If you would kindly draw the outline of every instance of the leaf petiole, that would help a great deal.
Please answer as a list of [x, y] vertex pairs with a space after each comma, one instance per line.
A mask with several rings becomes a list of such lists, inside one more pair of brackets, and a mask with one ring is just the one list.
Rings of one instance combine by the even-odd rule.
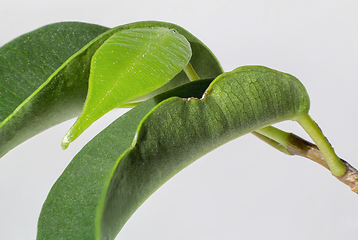
[[315, 121], [307, 114], [298, 117], [296, 120], [301, 126], [308, 134], [315, 143], [322, 154], [332, 174], [337, 177], [343, 176], [347, 170], [345, 164], [339, 159], [330, 143], [328, 141]]
[[191, 82], [192, 81], [200, 80], [200, 78], [197, 74], [193, 67], [190, 63], [190, 62], [183, 68], [185, 69], [183, 69], [185, 73]]
[[[347, 171], [346, 166], [342, 161], [336, 154], [333, 148], [324, 135], [321, 130], [312, 118], [307, 114], [299, 116], [295, 119], [308, 134], [315, 143], [322, 154], [331, 172], [334, 176], [339, 177], [343, 176]], [[291, 155], [291, 153], [287, 149], [289, 142], [289, 138], [291, 134], [271, 126], [266, 127], [255, 131], [253, 134], [273, 147], [282, 152]]]
[[271, 126], [267, 126], [269, 127], [262, 128], [251, 133], [253, 134], [257, 137], [271, 146], [282, 152], [286, 154], [291, 155], [287, 150], [287, 141], [290, 135], [291, 134]]

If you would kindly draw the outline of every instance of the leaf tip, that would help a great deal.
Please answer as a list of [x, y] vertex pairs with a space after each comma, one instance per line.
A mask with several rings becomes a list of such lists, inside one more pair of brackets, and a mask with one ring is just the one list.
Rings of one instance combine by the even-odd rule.
[[66, 150], [68, 147], [71, 141], [69, 139], [67, 134], [66, 134], [61, 143], [61, 146], [63, 150]]

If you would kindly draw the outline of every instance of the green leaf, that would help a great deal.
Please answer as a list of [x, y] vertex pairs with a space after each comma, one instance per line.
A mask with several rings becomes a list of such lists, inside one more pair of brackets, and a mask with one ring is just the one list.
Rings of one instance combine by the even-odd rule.
[[[117, 32], [123, 30], [137, 28], [163, 27], [177, 30], [181, 34], [189, 41], [192, 49], [193, 55], [190, 61], [202, 78], [217, 77], [222, 71], [221, 66], [210, 50], [200, 41], [184, 29], [176, 25], [169, 23], [150, 21], [127, 24], [111, 29], [91, 24], [75, 22], [71, 23], [58, 23], [45, 26], [37, 30], [24, 35], [16, 39], [0, 48], [0, 122], [0, 157], [19, 144], [37, 134], [57, 124], [77, 116], [81, 113], [87, 95], [90, 64], [92, 56], [107, 39]], [[174, 79], [151, 95], [160, 93], [189, 81], [182, 71]]]
[[[136, 209], [158, 188], [175, 174], [198, 158], [219, 146], [242, 135], [274, 123], [308, 114], [309, 98], [302, 84], [294, 76], [259, 66], [240, 67], [232, 72], [222, 74], [216, 78], [204, 92], [204, 86], [201, 90], [203, 97], [196, 88], [195, 94], [178, 94], [173, 91], [160, 99], [153, 98], [139, 105], [117, 120], [85, 146], [73, 160], [52, 188], [41, 212], [38, 228], [38, 239], [113, 239]], [[184, 86], [180, 89], [190, 89], [203, 81], [196, 81]], [[163, 100], [173, 94], [181, 97], [173, 97]]]
[[[110, 33], [115, 32], [121, 30], [137, 28], [144, 28], [161, 27], [165, 28], [174, 29], [180, 34], [184, 36], [189, 42], [192, 50], [192, 56], [190, 62], [201, 79], [215, 78], [215, 77], [224, 72], [219, 62], [209, 48], [204, 44], [197, 38], [185, 29], [175, 24], [166, 22], [154, 21], [141, 21], [119, 26], [109, 30]], [[169, 90], [173, 88], [189, 82], [189, 79], [183, 71], [176, 76], [168, 83], [162, 87], [156, 90], [142, 98], [140, 98], [141, 102], [144, 98], [146, 100], [159, 94]]]
[[68, 132], [61, 143], [64, 149], [93, 123], [105, 114], [117, 107], [119, 107], [128, 101], [146, 94], [162, 86], [173, 78], [187, 65], [191, 57], [191, 50], [189, 42], [182, 35], [178, 34], [174, 29], [162, 28], [139, 28], [123, 30], [116, 33], [112, 36], [97, 50], [92, 59], [90, 76], [89, 81], [89, 89], [83, 111], [77, 120]]
[[[78, 153], [52, 188], [42, 210], [39, 222], [37, 239], [57, 239], [63, 237], [63, 239], [98, 239], [98, 228], [100, 225], [95, 218], [99, 207], [99, 202], [103, 202], [103, 196], [102, 191], [106, 189], [108, 179], [119, 156], [127, 149], [131, 146], [139, 124], [143, 117], [159, 103], [168, 98], [173, 96], [192, 97], [190, 96], [200, 97], [210, 83], [210, 80], [200, 80], [183, 86], [150, 99], [127, 112], [99, 134]], [[73, 228], [73, 226], [78, 226], [82, 229], [78, 231], [77, 227]], [[59, 212], [53, 212], [55, 206]]]
[[[87, 51], [80, 53], [81, 62], [66, 63], [66, 68], [57, 69], [69, 58], [95, 37], [109, 29], [98, 25], [73, 22], [65, 22], [48, 25], [19, 37], [0, 48], [0, 157], [17, 145], [38, 133], [48, 128], [78, 115], [82, 108], [87, 92], [89, 68], [84, 68]], [[55, 71], [56, 75], [52, 75]]]

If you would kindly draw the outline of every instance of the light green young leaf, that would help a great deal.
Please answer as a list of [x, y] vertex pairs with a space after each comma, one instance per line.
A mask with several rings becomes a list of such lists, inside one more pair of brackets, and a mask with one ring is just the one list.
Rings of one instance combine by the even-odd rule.
[[74, 140], [94, 122], [111, 110], [122, 105], [128, 101], [146, 94], [153, 91], [173, 79], [188, 63], [191, 57], [191, 50], [189, 42], [183, 36], [172, 29], [157, 27], [155, 28], [138, 28], [123, 30], [116, 33], [112, 36], [97, 50], [92, 59], [91, 70], [89, 81], [89, 89], [83, 111], [75, 123], [67, 133], [62, 142], [62, 147], [67, 148], [70, 142]]
[[[302, 84], [294, 76], [259, 66], [240, 67], [232, 72], [222, 74], [216, 78], [206, 90], [202, 87], [203, 98], [196, 88], [193, 94], [183, 94], [173, 91], [158, 99], [154, 98], [136, 107], [117, 120], [85, 146], [73, 160], [52, 188], [41, 212], [38, 228], [38, 239], [72, 238], [91, 239], [113, 239], [137, 208], [158, 188], [171, 177], [203, 155], [223, 144], [242, 135], [274, 123], [307, 114], [309, 107], [309, 98]], [[182, 87], [189, 90], [203, 81], [197, 81]], [[170, 95], [179, 96], [170, 98]]]

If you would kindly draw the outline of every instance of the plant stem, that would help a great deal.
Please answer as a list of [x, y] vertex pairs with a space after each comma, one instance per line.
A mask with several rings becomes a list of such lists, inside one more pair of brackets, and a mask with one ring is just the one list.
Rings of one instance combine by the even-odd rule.
[[184, 69], [183, 69], [190, 81], [193, 81], [200, 80], [200, 78], [197, 74], [193, 67], [190, 63], [190, 61], [185, 68], [184, 66]]
[[[330, 169], [323, 155], [320, 151], [317, 146], [291, 133], [288, 139], [288, 144], [287, 149], [290, 154], [294, 155], [298, 155], [312, 160], [321, 165], [329, 170]], [[347, 162], [342, 159], [340, 159], [346, 168], [346, 173], [342, 176], [334, 176], [339, 180], [349, 186], [353, 192], [358, 193], [358, 171]]]
[[326, 138], [323, 134], [321, 130], [311, 117], [307, 114], [301, 116], [296, 119], [297, 121], [308, 134], [315, 143], [322, 154], [332, 174], [337, 177], [341, 177], [345, 174], [347, 170], [345, 164], [339, 159], [334, 150]]
[[[253, 134], [270, 145], [284, 153], [291, 155], [296, 155], [304, 157], [314, 161], [315, 162], [330, 170], [330, 169], [323, 155], [320, 151], [317, 146], [291, 133], [285, 132], [281, 130], [271, 126], [253, 132]], [[353, 192], [358, 193], [358, 171], [347, 162], [342, 159], [340, 159], [345, 166], [347, 170], [343, 176], [336, 176], [336, 178], [350, 187]]]

